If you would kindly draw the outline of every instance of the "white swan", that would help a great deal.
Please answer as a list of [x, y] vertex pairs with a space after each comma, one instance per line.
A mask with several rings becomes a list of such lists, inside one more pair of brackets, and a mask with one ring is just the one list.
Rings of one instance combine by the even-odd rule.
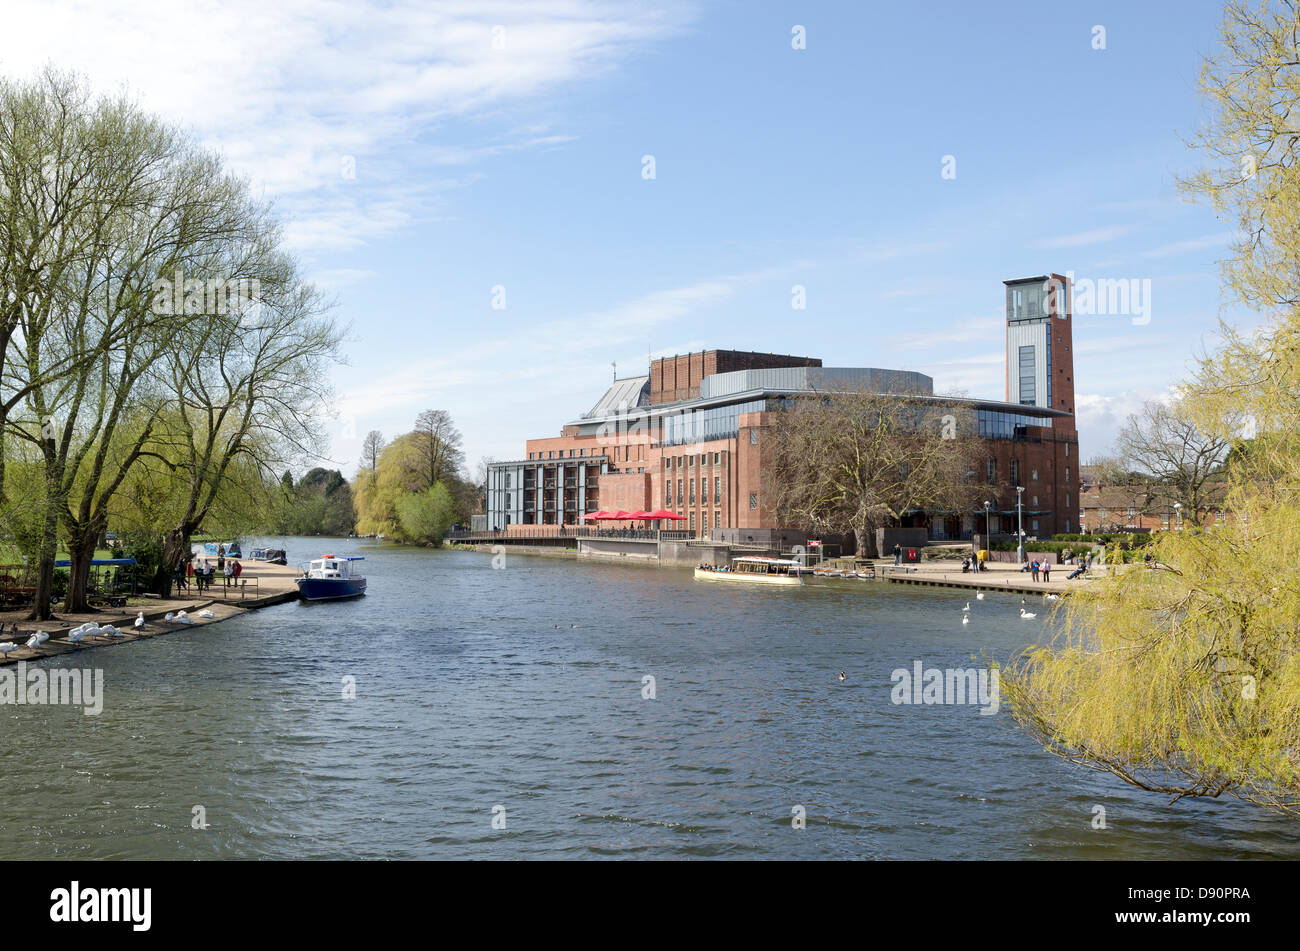
[[969, 616], [967, 615], [963, 615], [962, 622], [963, 625], [969, 624]]
[[17, 649], [20, 646], [12, 643], [0, 644], [0, 653], [6, 654]]
[[1036, 613], [1032, 612], [1027, 612], [1022, 608], [1020, 612], [1020, 617], [1023, 619], [1032, 619], [1036, 618]]
[[1059, 600], [1059, 595], [1052, 593], [1054, 594], [1048, 594], [1045, 596], [1045, 600], [1050, 601], [1054, 601]]
[[84, 638], [86, 631], [79, 627], [69, 632], [66, 639], [70, 642], [79, 642]]
[[210, 609], [206, 609], [201, 611], [199, 615], [201, 617], [207, 619], [215, 618], [215, 614]]
[[970, 610], [970, 606], [969, 602], [967, 602], [963, 609], [962, 608], [963, 612], [969, 612]]
[[978, 592], [976, 596], [977, 600], [984, 600], [985, 596], [984, 592], [980, 591], [982, 592]]
[[170, 622], [174, 620], [176, 616], [171, 612], [169, 612], [165, 615], [164, 620]]
[[192, 618], [189, 617], [186, 611], [182, 610], [175, 616], [175, 622], [192, 625], [195, 623]]
[[113, 637], [120, 637], [124, 636], [122, 632], [118, 630], [112, 625], [108, 624], [99, 629], [98, 633], [104, 636]]
[[39, 646], [49, 639], [49, 634], [45, 632], [38, 632], [33, 634], [26, 643], [26, 646], [31, 647]]

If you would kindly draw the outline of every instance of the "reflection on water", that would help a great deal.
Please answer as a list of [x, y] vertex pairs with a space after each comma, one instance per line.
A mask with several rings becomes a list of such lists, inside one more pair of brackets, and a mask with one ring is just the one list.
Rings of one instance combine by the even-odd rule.
[[[696, 583], [689, 571], [584, 564], [511, 554], [501, 571], [483, 554], [393, 548], [333, 540], [290, 539], [291, 565], [328, 550], [365, 553], [370, 596], [348, 603], [280, 606], [200, 630], [64, 657], [54, 665], [104, 668], [106, 699], [99, 718], [63, 707], [0, 706], [5, 797], [0, 813], [0, 858], [378, 858], [533, 857], [1208, 858], [1300, 855], [1286, 823], [1256, 808], [1232, 802], [1169, 803], [1044, 755], [1002, 714], [982, 717], [975, 706], [891, 704], [891, 672], [920, 660], [933, 667], [971, 667], [985, 651], [1001, 657], [1040, 636], [1045, 610], [1031, 623], [1018, 618], [1019, 598], [994, 596], [972, 603], [972, 623], [960, 624], [964, 593], [867, 583], [842, 589], [775, 589]], [[1091, 829], [1094, 806], [1105, 806], [1107, 829]], [[194, 806], [203, 806], [209, 828], [192, 829]], [[796, 805], [806, 810], [807, 828], [791, 828]], [[495, 806], [504, 807], [505, 830], [492, 828]], [[348, 677], [355, 678], [355, 700], [342, 699]], [[642, 699], [646, 676], [653, 677], [654, 699]]]

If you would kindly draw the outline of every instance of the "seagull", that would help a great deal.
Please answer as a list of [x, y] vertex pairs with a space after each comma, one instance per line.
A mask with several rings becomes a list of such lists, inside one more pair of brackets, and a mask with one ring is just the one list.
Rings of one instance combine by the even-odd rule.
[[143, 611], [140, 611], [133, 625], [136, 630], [143, 630], [145, 626], [145, 620]]
[[847, 679], [847, 675], [845, 671], [841, 671], [838, 676], [838, 680], [841, 682], [845, 682]]
[[1020, 617], [1023, 619], [1032, 619], [1036, 618], [1036, 613], [1026, 611], [1022, 608], [1020, 612]]

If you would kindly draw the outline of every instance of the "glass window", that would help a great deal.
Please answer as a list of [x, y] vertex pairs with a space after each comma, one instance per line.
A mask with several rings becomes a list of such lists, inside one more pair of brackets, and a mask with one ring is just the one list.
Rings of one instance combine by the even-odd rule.
[[757, 493], [749, 493], [749, 508], [753, 510], [758, 508], [758, 504]]
[[1034, 346], [1020, 346], [1019, 351], [1019, 403], [1033, 405], [1035, 401], [1035, 361], [1036, 355]]

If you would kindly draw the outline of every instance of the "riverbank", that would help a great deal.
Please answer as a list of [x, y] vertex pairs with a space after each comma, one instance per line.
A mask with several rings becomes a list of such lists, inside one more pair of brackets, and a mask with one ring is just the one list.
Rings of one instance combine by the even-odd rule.
[[[173, 632], [209, 625], [265, 607], [299, 599], [295, 579], [301, 573], [295, 568], [256, 562], [243, 562], [241, 581], [254, 583], [228, 588], [218, 582], [200, 596], [192, 584], [186, 596], [166, 599], [140, 597], [130, 599], [125, 607], [82, 613], [60, 613], [53, 619], [41, 622], [25, 620], [28, 608], [0, 613], [0, 643], [19, 644], [16, 649], [0, 655], [0, 666], [25, 661], [29, 662], [76, 651], [118, 645]], [[69, 642], [66, 635], [86, 622], [100, 626], [111, 625], [121, 633], [120, 637], [97, 636]], [[50, 638], [39, 646], [29, 647], [25, 643], [35, 633], [47, 633]], [[178, 615], [183, 610], [193, 623], [166, 621], [166, 614]], [[138, 631], [133, 625], [142, 611], [145, 618], [145, 627]], [[202, 612], [211, 612], [211, 617], [204, 617]]]

